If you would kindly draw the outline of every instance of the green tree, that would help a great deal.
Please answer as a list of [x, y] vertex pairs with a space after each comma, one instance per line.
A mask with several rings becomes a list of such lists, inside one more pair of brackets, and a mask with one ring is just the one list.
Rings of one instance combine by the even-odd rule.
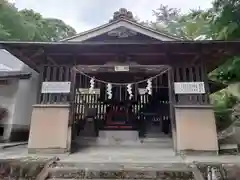
[[61, 20], [52, 18], [49, 18], [45, 19], [45, 23], [49, 26], [48, 27], [47, 31], [50, 36], [49, 37], [52, 41], [56, 41], [69, 37], [76, 35], [76, 33], [75, 29], [70, 26], [66, 24]]
[[[213, 38], [219, 40], [238, 40], [240, 37], [240, 1], [238, 0], [216, 0], [213, 4], [213, 8], [211, 9], [214, 15], [214, 17], [212, 21], [211, 28]], [[223, 65], [219, 68], [214, 71], [211, 75], [215, 77], [218, 81], [222, 81], [227, 83], [238, 82], [240, 81], [240, 57], [232, 57]]]
[[17, 40], [26, 41], [55, 41], [75, 35], [76, 31], [70, 26], [66, 24], [61, 20], [52, 18], [44, 18], [41, 14], [37, 13], [32, 10], [28, 10], [26, 9], [19, 11], [14, 5], [10, 3], [5, 0], [0, 0], [0, 40], [10, 40], [19, 41]]
[[225, 40], [234, 40], [239, 39], [240, 35], [240, 4], [239, 0], [215, 0], [213, 3], [213, 8], [211, 8], [211, 10], [214, 14], [214, 18], [212, 22], [212, 28], [214, 39]]
[[180, 10], [175, 8], [171, 8], [167, 6], [162, 5], [155, 11], [153, 11], [156, 18], [156, 22], [152, 22], [152, 27], [157, 29], [161, 31], [164, 31], [173, 35], [189, 40], [196, 40], [209, 39], [211, 38], [209, 28], [210, 30], [209, 23], [211, 19], [210, 13], [199, 9], [195, 10], [190, 10], [190, 12], [186, 14], [182, 14]]
[[[179, 13], [172, 13], [174, 8], [168, 8], [172, 10], [170, 11], [166, 10], [166, 8], [158, 9], [158, 13], [155, 13], [156, 18], [156, 22], [151, 24], [154, 24], [156, 29], [160, 29], [161, 32], [163, 29], [169, 33], [189, 40], [204, 40], [208, 39], [227, 40], [231, 40], [238, 39], [240, 35], [240, 3], [235, 0], [218, 0], [213, 3], [213, 7], [207, 10], [192, 10], [186, 14], [181, 14], [180, 11], [175, 11]], [[212, 95], [211, 98], [214, 106], [218, 129], [221, 130], [229, 126], [232, 122], [232, 113], [229, 109], [233, 108], [238, 102], [234, 96], [230, 94], [227, 90], [223, 90], [225, 91], [218, 92]], [[214, 80], [224, 83], [239, 82], [240, 80], [240, 57], [233, 57], [225, 61], [227, 62], [209, 74], [209, 77]], [[164, 17], [175, 17], [173, 18], [161, 18]], [[169, 14], [174, 14], [174, 16], [168, 15]], [[161, 19], [160, 23], [157, 19]]]
[[[180, 37], [184, 39], [193, 40], [204, 40], [208, 39], [223, 40], [235, 40], [240, 38], [240, 0], [216, 0], [211, 8], [207, 10], [200, 10], [202, 9], [192, 10], [186, 14], [181, 14], [180, 10], [163, 5], [155, 11], [153, 12], [156, 17], [156, 22], [151, 23], [151, 26], [161, 31], [164, 31], [176, 36]], [[234, 57], [227, 59], [225, 64], [218, 68], [209, 75], [214, 80], [219, 81], [225, 83], [229, 83], [236, 82], [240, 81], [240, 57]]]
[[178, 20], [178, 19], [180, 16], [180, 9], [174, 8], [170, 8], [170, 7], [166, 5], [162, 5], [162, 3], [159, 8], [155, 10], [153, 10], [153, 14], [156, 18], [156, 21], [161, 23], [167, 25], [171, 22]]
[[13, 5], [4, 0], [0, 0], [0, 40], [28, 40], [30, 37], [31, 39], [30, 31], [31, 33], [32, 29], [29, 25], [28, 27], [29, 24]]
[[50, 41], [56, 41], [72, 36], [76, 34], [76, 31], [70, 26], [65, 24], [62, 20], [51, 18], [44, 18], [40, 15], [42, 14], [37, 13], [32, 10], [29, 10], [25, 9], [21, 11], [20, 12], [27, 21], [31, 24], [32, 28], [34, 28], [33, 40]]

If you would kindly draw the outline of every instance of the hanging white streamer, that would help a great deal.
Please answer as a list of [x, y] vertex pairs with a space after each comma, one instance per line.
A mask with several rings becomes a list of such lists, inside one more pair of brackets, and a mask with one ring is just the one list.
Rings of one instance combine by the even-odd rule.
[[89, 93], [91, 94], [95, 93], [94, 90], [95, 82], [95, 78], [93, 76], [90, 80], [90, 84]]
[[[122, 83], [113, 82], [109, 82], [95, 78], [95, 81], [98, 82], [105, 84], [110, 83], [113, 85], [120, 86], [127, 86], [129, 84], [140, 84], [145, 82], [149, 80], [147, 79], [145, 79], [138, 81], [134, 82]], [[155, 79], [165, 73], [172, 68], [167, 66], [167, 68], [163, 70], [163, 71], [156, 75], [151, 77], [150, 79], [149, 77], [149, 79], [153, 80], [151, 79]], [[89, 78], [93, 78], [92, 77], [76, 68], [75, 66], [74, 69], [75, 70], [81, 74]]]
[[109, 83], [107, 85], [107, 91], [108, 99], [112, 99], [112, 85], [113, 84]]
[[128, 84], [127, 87], [127, 91], [129, 95], [129, 100], [131, 100], [133, 96], [132, 91], [132, 84]]
[[152, 95], [152, 79], [148, 79], [147, 81], [147, 85], [146, 90], [149, 95]]

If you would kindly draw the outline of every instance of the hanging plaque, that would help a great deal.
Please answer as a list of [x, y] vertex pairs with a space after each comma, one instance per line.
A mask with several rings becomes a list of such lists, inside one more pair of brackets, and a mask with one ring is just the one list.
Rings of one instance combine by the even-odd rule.
[[204, 82], [175, 82], [174, 85], [175, 94], [204, 94], [205, 92]]
[[116, 72], [128, 72], [129, 70], [129, 66], [125, 66], [121, 65], [123, 66], [115, 66], [114, 69]]
[[70, 93], [70, 90], [71, 82], [67, 81], [68, 82], [42, 82], [42, 86], [41, 93]]

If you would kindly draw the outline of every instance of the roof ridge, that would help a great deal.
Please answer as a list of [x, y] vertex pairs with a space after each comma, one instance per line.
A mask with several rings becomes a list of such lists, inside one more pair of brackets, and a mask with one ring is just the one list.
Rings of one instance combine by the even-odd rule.
[[118, 19], [104, 24], [89, 30], [81, 32], [73, 36], [66, 38], [65, 38], [59, 41], [62, 42], [67, 41], [78, 37], [83, 36], [87, 34], [110, 26], [118, 23], [122, 21], [122, 22], [126, 22], [139, 27], [152, 32], [162, 36], [164, 36], [174, 40], [184, 40], [181, 38], [176, 36], [163, 32], [157, 30], [153, 28], [139, 23], [125, 18], [120, 18]]

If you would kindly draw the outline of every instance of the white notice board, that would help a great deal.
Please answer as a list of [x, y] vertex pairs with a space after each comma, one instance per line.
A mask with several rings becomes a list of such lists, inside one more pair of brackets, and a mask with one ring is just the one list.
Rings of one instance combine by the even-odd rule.
[[128, 72], [129, 70], [129, 66], [115, 66], [114, 69], [116, 72]]
[[71, 82], [67, 81], [68, 82], [42, 82], [42, 86], [41, 93], [70, 93]]
[[175, 82], [174, 84], [174, 88], [175, 94], [203, 94], [205, 93], [205, 89], [204, 82]]

